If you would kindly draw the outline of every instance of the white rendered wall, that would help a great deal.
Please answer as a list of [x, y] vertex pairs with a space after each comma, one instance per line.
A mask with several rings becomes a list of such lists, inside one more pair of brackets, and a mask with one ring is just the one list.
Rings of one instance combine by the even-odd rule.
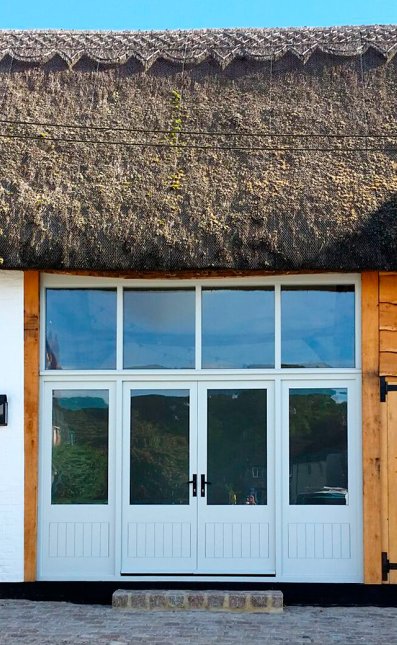
[[24, 512], [24, 451], [23, 430], [24, 412], [23, 389], [24, 385], [23, 342], [23, 272], [0, 270], [0, 394], [6, 394], [9, 402], [9, 423], [7, 427], [0, 427], [0, 582], [23, 580]]

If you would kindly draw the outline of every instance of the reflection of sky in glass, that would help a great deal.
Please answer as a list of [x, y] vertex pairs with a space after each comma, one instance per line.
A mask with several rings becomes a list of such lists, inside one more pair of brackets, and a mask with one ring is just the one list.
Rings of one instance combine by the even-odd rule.
[[202, 368], [241, 368], [274, 367], [274, 289], [204, 289], [202, 293]]
[[116, 289], [47, 289], [46, 294], [46, 369], [114, 369], [116, 365]]
[[339, 287], [282, 287], [282, 367], [337, 367], [341, 368], [354, 367], [355, 363], [355, 298], [353, 286]]
[[124, 368], [166, 368], [170, 369], [187, 368], [195, 368], [195, 290], [124, 290]]
[[168, 389], [152, 390], [132, 390], [130, 394], [131, 398], [137, 397], [142, 398], [140, 397], [150, 396], [173, 397], [171, 398], [180, 397], [185, 397], [189, 398], [189, 390], [175, 390], [166, 388]]
[[347, 389], [345, 388], [336, 389], [322, 388], [301, 388], [297, 389], [290, 389], [290, 396], [299, 396], [316, 395], [320, 395], [327, 396], [334, 400], [338, 404], [347, 403]]

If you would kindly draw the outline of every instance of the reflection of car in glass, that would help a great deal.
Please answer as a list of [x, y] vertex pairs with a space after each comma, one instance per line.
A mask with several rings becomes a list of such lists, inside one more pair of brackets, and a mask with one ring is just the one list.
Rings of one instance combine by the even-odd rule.
[[296, 504], [305, 505], [346, 505], [347, 501], [347, 489], [334, 487], [323, 487], [322, 489], [315, 491], [300, 493], [297, 496]]

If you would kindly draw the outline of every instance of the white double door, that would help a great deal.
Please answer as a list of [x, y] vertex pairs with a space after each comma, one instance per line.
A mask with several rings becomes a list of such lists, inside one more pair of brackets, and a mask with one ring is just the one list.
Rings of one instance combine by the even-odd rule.
[[122, 560], [121, 573], [125, 575], [184, 574], [275, 575], [274, 469], [274, 451], [273, 384], [253, 381], [179, 382], [124, 383], [122, 494]]

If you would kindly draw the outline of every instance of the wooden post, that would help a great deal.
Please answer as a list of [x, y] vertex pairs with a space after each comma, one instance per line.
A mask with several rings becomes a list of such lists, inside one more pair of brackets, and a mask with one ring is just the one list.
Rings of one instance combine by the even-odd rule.
[[25, 470], [24, 497], [25, 501], [24, 526], [24, 581], [34, 581], [36, 576], [37, 522], [38, 461], [38, 421], [39, 399], [39, 283], [40, 275], [38, 271], [26, 271], [24, 275], [24, 420], [24, 436]]
[[364, 543], [364, 582], [368, 584], [381, 583], [382, 522], [381, 481], [380, 465], [381, 459], [381, 416], [379, 392], [379, 277], [377, 272], [367, 272], [362, 274], [362, 412], [363, 438], [363, 521]]

